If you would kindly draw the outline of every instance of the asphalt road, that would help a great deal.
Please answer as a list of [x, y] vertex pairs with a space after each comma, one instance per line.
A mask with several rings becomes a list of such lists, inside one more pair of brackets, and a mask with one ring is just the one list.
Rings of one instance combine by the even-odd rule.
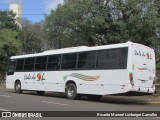
[[49, 93], [45, 93], [45, 95], [43, 96], [39, 96], [34, 92], [23, 92], [23, 94], [18, 94], [13, 92], [15, 91], [11, 90], [6, 90], [5, 88], [1, 88], [0, 91], [0, 110], [7, 109], [5, 110], [14, 111], [38, 111], [36, 110], [43, 111], [160, 111], [160, 104], [149, 104], [137, 103], [137, 101], [133, 99], [132, 101], [132, 98], [127, 100], [127, 99], [124, 100], [122, 96], [122, 98], [110, 97], [104, 97], [102, 100], [98, 101], [91, 101], [84, 97], [79, 100], [70, 100], [66, 99], [64, 95], [59, 93], [52, 93], [54, 92]]
[[160, 111], [160, 104], [145, 104], [140, 101], [137, 102], [137, 98], [136, 100], [131, 98], [127, 100], [127, 99], [112, 97], [103, 97], [102, 100], [98, 101], [92, 101], [87, 99], [87, 97], [84, 97], [79, 100], [67, 100], [63, 94], [50, 92], [44, 94], [46, 95], [42, 96], [38, 96], [35, 92], [23, 92], [23, 94], [18, 94], [16, 93], [12, 90], [7, 90], [4, 88], [0, 88], [0, 111]]

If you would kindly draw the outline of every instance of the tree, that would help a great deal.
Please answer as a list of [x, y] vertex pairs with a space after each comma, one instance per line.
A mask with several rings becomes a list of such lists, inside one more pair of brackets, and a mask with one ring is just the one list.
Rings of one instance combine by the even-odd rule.
[[0, 77], [4, 77], [7, 64], [9, 58], [12, 56], [19, 54], [21, 49], [21, 42], [19, 38], [19, 30], [18, 26], [15, 22], [15, 14], [13, 12], [9, 11], [0, 11], [0, 73], [2, 76]]
[[28, 54], [41, 52], [45, 49], [47, 49], [46, 47], [48, 46], [45, 44], [47, 44], [44, 38], [43, 25], [43, 23], [42, 22], [38, 23], [33, 23], [30, 21], [26, 19], [23, 19], [23, 22], [22, 29], [20, 37], [22, 41], [22, 54]]
[[155, 13], [157, 17], [157, 24], [156, 28], [157, 26], [156, 32], [157, 36], [157, 40], [153, 41], [153, 45], [155, 49], [156, 57], [156, 61], [157, 65], [156, 63], [157, 69], [159, 69], [160, 71], [160, 1], [158, 0], [154, 0], [154, 7], [156, 11]]
[[94, 23], [102, 21], [102, 25], [103, 23], [103, 21], [97, 18], [98, 19], [93, 19], [92, 16], [94, 17], [95, 16], [91, 14], [91, 10], [94, 11], [94, 5], [93, 8], [90, 8], [90, 7], [92, 3], [91, 0], [86, 0], [80, 1], [82, 0], [78, 0], [76, 1], [72, 1], [70, 4], [70, 1], [66, 1], [68, 2], [64, 5], [63, 6], [61, 5], [58, 6], [57, 10], [52, 10], [50, 15], [46, 17], [45, 24], [46, 33], [50, 42], [52, 43], [53, 47], [57, 48], [64, 47], [82, 45], [91, 45], [89, 46], [95, 45], [94, 39], [95, 29], [96, 28], [94, 24]]
[[47, 39], [51, 42], [52, 47], [56, 48], [73, 46], [82, 45], [87, 45], [91, 46], [116, 43], [125, 42], [129, 40], [135, 42], [147, 45], [148, 46], [152, 46], [154, 41], [157, 39], [156, 33], [157, 25], [157, 20], [156, 11], [154, 6], [154, 2], [150, 0], [139, 1], [135, 0], [75, 0], [77, 1], [70, 0], [66, 0], [64, 5], [59, 5], [57, 9], [51, 11], [51, 14], [46, 17], [45, 22], [45, 30], [47, 35]]
[[15, 14], [11, 11], [0, 11], [0, 29], [9, 29], [13, 30], [18, 31], [19, 29], [18, 25], [15, 23]]
[[119, 16], [118, 17], [114, 22], [118, 21], [119, 22], [121, 21], [124, 27], [119, 27], [124, 29], [121, 30], [126, 32], [125, 33], [123, 31], [121, 35], [122, 37], [124, 33], [125, 36], [128, 36], [128, 39], [134, 42], [135, 42], [147, 45], [147, 46], [151, 46], [153, 41], [158, 37], [156, 37], [156, 33], [157, 19], [155, 13], [154, 4], [149, 0], [140, 1], [134, 0], [128, 0], [130, 1], [124, 0], [113, 1], [112, 4], [113, 8], [115, 8], [115, 17]]
[[18, 39], [17, 34], [18, 36], [18, 32], [7, 29], [2, 29], [4, 30], [0, 30], [0, 73], [4, 73], [6, 69], [7, 64], [9, 57], [13, 56], [14, 55], [19, 54], [21, 49], [21, 41]]

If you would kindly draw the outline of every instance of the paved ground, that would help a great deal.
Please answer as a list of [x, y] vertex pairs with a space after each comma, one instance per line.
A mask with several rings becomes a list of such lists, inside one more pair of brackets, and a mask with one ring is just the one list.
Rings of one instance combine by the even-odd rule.
[[64, 95], [59, 93], [54, 93], [50, 92], [44, 94], [46, 95], [42, 96], [38, 96], [35, 92], [25, 92], [22, 94], [17, 94], [12, 90], [7, 90], [4, 88], [0, 87], [0, 108], [2, 108], [14, 111], [14, 110], [19, 111], [23, 110], [26, 111], [35, 110], [35, 111], [39, 110], [56, 111], [102, 111], [139, 111], [149, 111], [147, 110], [159, 111], [160, 109], [160, 96], [133, 96], [128, 97], [122, 96], [106, 96], [101, 99], [103, 100], [97, 101], [91, 101], [84, 97], [82, 99], [78, 100], [70, 100], [66, 99]]
[[156, 98], [155, 96], [140, 96], [136, 97], [130, 96], [132, 97], [128, 97], [122, 96], [124, 97], [116, 96], [106, 96], [101, 99], [103, 100], [97, 101], [91, 101], [84, 97], [82, 99], [78, 100], [69, 100], [65, 98], [63, 94], [49, 92], [44, 95], [45, 96], [39, 96], [35, 94], [37, 93], [31, 92], [25, 92], [22, 94], [17, 94], [12, 90], [6, 90], [5, 88], [1, 87], [0, 88], [0, 111], [160, 111], [160, 98], [157, 94]]

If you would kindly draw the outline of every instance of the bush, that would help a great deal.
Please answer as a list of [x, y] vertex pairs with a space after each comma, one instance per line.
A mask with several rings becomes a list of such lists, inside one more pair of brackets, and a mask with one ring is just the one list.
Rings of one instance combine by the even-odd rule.
[[160, 84], [157, 84], [156, 87], [156, 94], [160, 94]]

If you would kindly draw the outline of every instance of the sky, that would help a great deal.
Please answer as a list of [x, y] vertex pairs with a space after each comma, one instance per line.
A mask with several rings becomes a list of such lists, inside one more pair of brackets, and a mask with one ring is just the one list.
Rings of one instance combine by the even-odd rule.
[[[51, 9], [54, 9], [55, 10], [58, 4], [63, 4], [64, 2], [64, 0], [22, 0], [22, 17], [25, 18], [26, 18], [33, 22], [33, 23], [42, 21], [43, 19], [44, 21], [45, 15], [46, 14], [50, 14]], [[9, 6], [10, 0], [0, 0], [0, 10], [9, 10]], [[12, 1], [16, 2], [19, 0], [13, 0]]]

